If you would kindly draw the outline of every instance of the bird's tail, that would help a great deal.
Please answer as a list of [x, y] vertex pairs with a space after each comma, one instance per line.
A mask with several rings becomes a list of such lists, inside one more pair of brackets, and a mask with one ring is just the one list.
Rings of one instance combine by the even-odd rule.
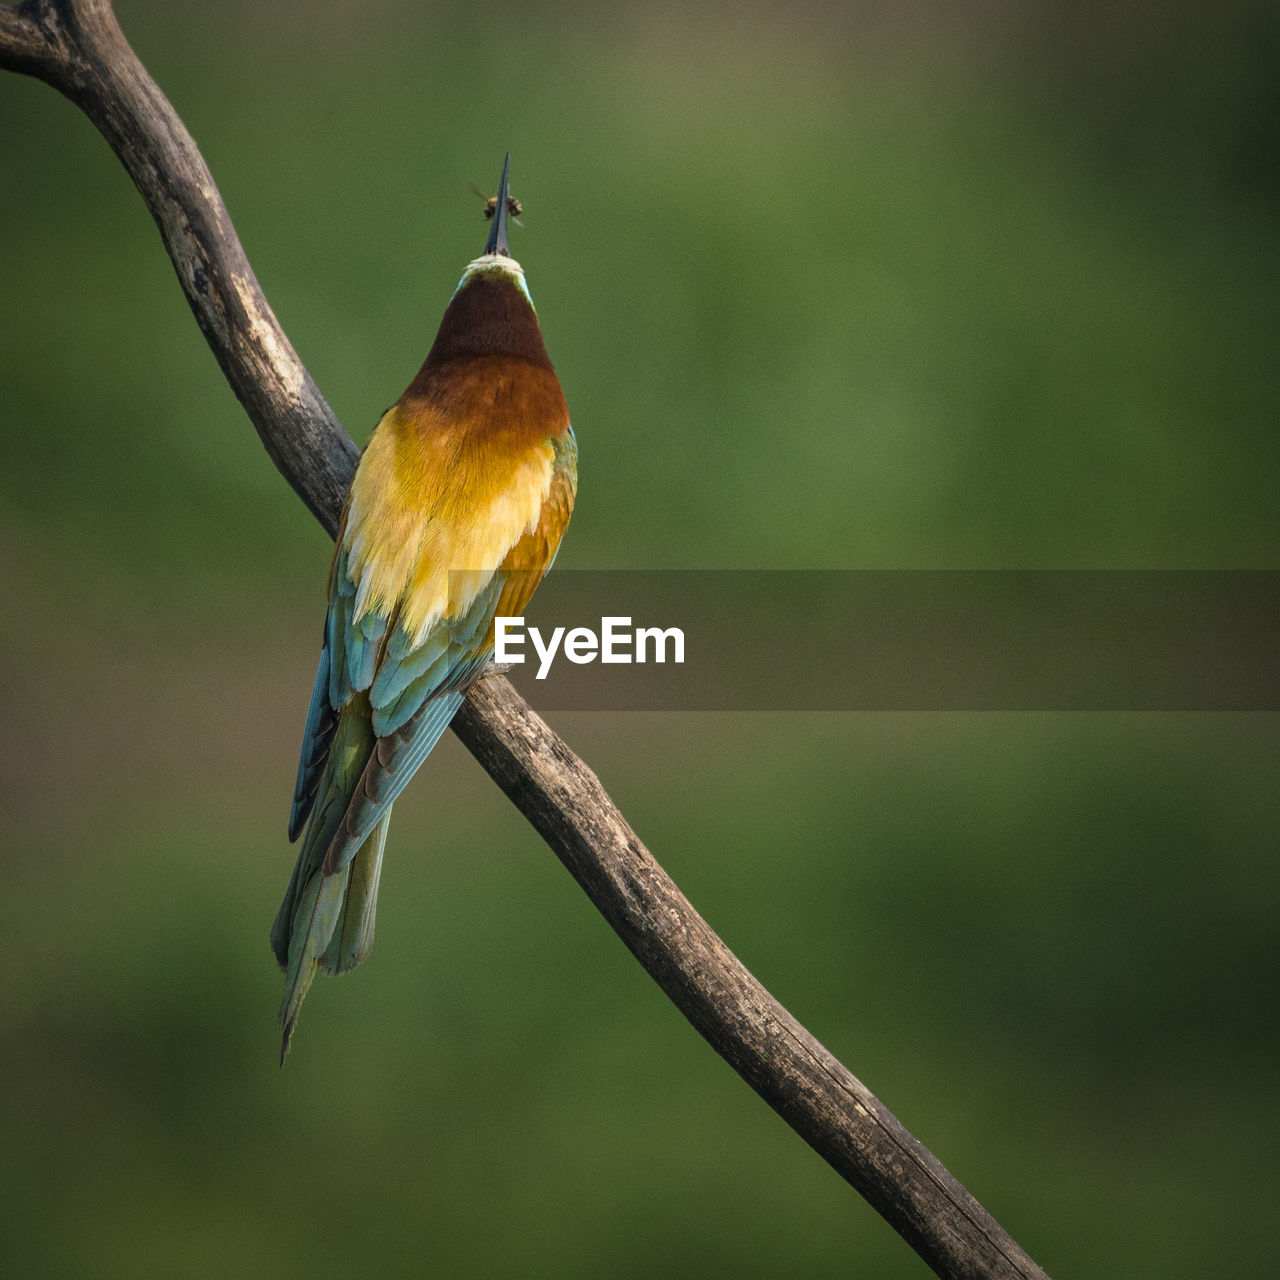
[[286, 976], [286, 989], [279, 1016], [283, 1030], [281, 1063], [287, 1054], [300, 1006], [318, 969], [334, 975], [352, 969], [366, 957], [372, 944], [379, 876], [390, 812], [385, 812], [347, 863], [327, 876], [324, 871], [325, 858], [375, 745], [366, 705], [359, 702], [346, 707], [335, 732], [291, 880], [271, 932], [271, 947]]
[[301, 851], [294, 881], [303, 880], [299, 886], [291, 885], [272, 932], [272, 946], [286, 977], [286, 988], [280, 1011], [282, 1031], [281, 1064], [287, 1055], [301, 1005], [318, 969], [333, 976], [351, 970], [367, 957], [373, 941], [378, 885], [389, 818], [389, 812], [370, 834], [349, 864], [327, 877], [320, 866], [303, 867], [308, 850]]

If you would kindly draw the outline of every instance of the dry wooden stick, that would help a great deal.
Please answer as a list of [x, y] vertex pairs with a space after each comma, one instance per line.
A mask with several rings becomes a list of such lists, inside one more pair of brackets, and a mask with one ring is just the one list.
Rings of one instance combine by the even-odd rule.
[[[466, 746], [540, 833], [643, 966], [711, 1045], [802, 1137], [870, 1202], [940, 1276], [996, 1280], [1045, 1275], [982, 1207], [864, 1086], [774, 1000], [699, 916], [630, 828], [593, 774], [502, 677], [491, 677], [474, 688], [452, 726]], [[125, 165], [155, 219], [198, 324], [278, 469], [332, 535], [358, 453], [302, 365], [257, 284], [206, 164], [180, 120], [123, 37], [108, 0], [28, 0], [16, 8], [0, 3], [0, 66], [45, 80], [84, 110]]]

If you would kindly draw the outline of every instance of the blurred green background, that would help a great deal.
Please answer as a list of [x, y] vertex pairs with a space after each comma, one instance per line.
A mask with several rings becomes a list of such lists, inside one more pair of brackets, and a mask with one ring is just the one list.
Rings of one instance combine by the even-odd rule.
[[[575, 567], [1276, 567], [1280, 411], [1280, 23], [1271, 4], [826, 4], [613, 8], [507, 4], [119, 2], [124, 30], [203, 148], [263, 286], [304, 360], [358, 442], [418, 367], [453, 285], [485, 234], [471, 182], [491, 189], [507, 148], [526, 228], [514, 232], [583, 450], [578, 510], [559, 563]], [[0, 74], [0, 655], [6, 888], [0, 903], [0, 1269], [13, 1276], [394, 1275], [919, 1277], [924, 1264], [701, 1043], [626, 953], [528, 826], [451, 737], [396, 807], [373, 958], [355, 975], [312, 991], [287, 1070], [275, 1066], [279, 980], [265, 940], [293, 859], [283, 831], [322, 607], [328, 541], [272, 468], [198, 334], [146, 212], [109, 149], [73, 107], [36, 81]], [[1265, 715], [596, 715], [553, 716], [684, 890], [759, 977], [889, 1105], [1054, 1276], [1267, 1274], [1277, 1253], [1278, 724]]]

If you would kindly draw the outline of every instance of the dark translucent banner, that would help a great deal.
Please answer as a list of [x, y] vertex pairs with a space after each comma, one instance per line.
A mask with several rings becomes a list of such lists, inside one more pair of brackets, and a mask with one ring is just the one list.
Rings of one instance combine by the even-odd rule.
[[1280, 710], [1280, 571], [570, 571], [556, 570], [543, 582], [523, 620], [502, 627], [510, 676], [535, 707], [545, 709], [728, 710]]

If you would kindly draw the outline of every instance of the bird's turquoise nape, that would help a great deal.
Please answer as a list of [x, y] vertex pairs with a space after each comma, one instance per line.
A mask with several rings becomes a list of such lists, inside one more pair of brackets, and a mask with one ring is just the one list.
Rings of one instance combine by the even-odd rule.
[[379, 876], [392, 804], [447, 728], [471, 683], [484, 672], [494, 649], [493, 617], [520, 615], [552, 561], [569, 521], [576, 491], [577, 448], [560, 384], [549, 359], [519, 263], [510, 256], [508, 242], [508, 154], [484, 253], [466, 267], [420, 372], [377, 425], [361, 457], [343, 508], [329, 582], [322, 648], [303, 737], [288, 836], [303, 841], [270, 941], [287, 981], [281, 1009], [281, 1063], [287, 1055], [301, 1004], [317, 971], [338, 975], [360, 964], [372, 945]]

